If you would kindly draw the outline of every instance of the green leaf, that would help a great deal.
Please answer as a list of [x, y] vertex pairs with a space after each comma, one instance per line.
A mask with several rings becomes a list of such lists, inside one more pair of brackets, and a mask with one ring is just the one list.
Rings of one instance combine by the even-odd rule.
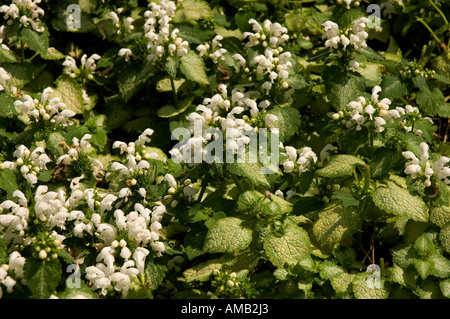
[[12, 50], [8, 50], [1, 48], [0, 49], [0, 63], [16, 63], [20, 61]]
[[202, 228], [200, 231], [194, 231], [192, 230], [187, 233], [184, 238], [184, 245], [186, 253], [187, 256], [189, 260], [191, 260], [203, 254], [203, 248], [205, 240], [206, 235]]
[[144, 274], [145, 272], [146, 284], [148, 284], [149, 285], [151, 289], [156, 290], [161, 283], [162, 283], [165, 277], [165, 275], [167, 271], [167, 267], [158, 260], [152, 258], [146, 260], [145, 265]]
[[2, 67], [10, 74], [11, 78], [7, 83], [12, 87], [16, 87], [19, 91], [22, 88], [33, 79], [34, 68], [35, 68], [33, 64], [26, 62], [20, 63], [8, 63], [2, 64]]
[[298, 110], [297, 110], [292, 107], [283, 107], [275, 106], [266, 113], [276, 115], [278, 119], [274, 125], [274, 127], [279, 129], [279, 136], [280, 142], [285, 142], [289, 140], [292, 136], [296, 134], [301, 124], [301, 116]]
[[355, 206], [357, 207], [359, 205], [360, 201], [355, 198], [351, 193], [340, 191], [335, 191], [337, 192], [333, 192], [333, 195], [342, 202], [342, 204], [344, 207]]
[[311, 251], [311, 245], [309, 237], [306, 231], [302, 228], [293, 224], [288, 224], [281, 235], [273, 231], [265, 236], [263, 245], [265, 252], [273, 264], [282, 269], [286, 263], [289, 265], [295, 265], [302, 257], [310, 255]]
[[61, 279], [62, 271], [60, 262], [57, 260], [45, 261], [39, 260], [35, 258], [29, 257], [26, 261], [24, 268], [24, 277], [27, 282], [27, 286], [30, 290], [33, 298], [38, 299], [47, 299], [53, 294]]
[[331, 284], [334, 290], [338, 293], [345, 294], [343, 293], [350, 294], [352, 291], [352, 282], [355, 275], [346, 273], [342, 273], [331, 279]]
[[317, 175], [324, 177], [333, 178], [350, 175], [354, 172], [356, 165], [365, 165], [365, 162], [361, 159], [355, 156], [351, 155], [343, 154], [339, 154], [341, 155], [336, 155], [332, 157], [330, 161], [322, 168], [316, 171]]
[[226, 166], [227, 170], [232, 174], [243, 177], [248, 178], [253, 184], [268, 187], [270, 187], [270, 182], [269, 184], [268, 176], [262, 172], [263, 166], [259, 163], [252, 163], [249, 161], [250, 155], [249, 157], [249, 152], [245, 152], [245, 159], [244, 163], [236, 163], [238, 162], [228, 163]]
[[166, 105], [161, 108], [157, 110], [157, 115], [162, 118], [168, 118], [176, 116], [181, 114], [188, 109], [189, 106], [191, 106], [194, 98], [194, 96], [191, 96], [179, 101], [179, 106], [177, 109], [175, 106], [171, 105]]
[[56, 159], [61, 156], [65, 153], [64, 148], [61, 144], [61, 142], [65, 141], [66, 139], [64, 135], [57, 131], [52, 133], [51, 133], [47, 136], [46, 140], [46, 144], [49, 155], [54, 155], [52, 156]]
[[195, 21], [202, 19], [206, 19], [213, 18], [214, 14], [206, 1], [202, 0], [186, 0], [182, 2], [181, 8], [176, 11], [176, 15], [174, 18], [174, 22], [178, 23], [181, 22], [189, 22], [195, 24]]
[[61, 102], [65, 103], [68, 109], [78, 114], [82, 114], [84, 111], [84, 106], [83, 93], [80, 84], [75, 80], [66, 75], [61, 75], [56, 81], [56, 89], [54, 89], [50, 96], [52, 98], [57, 97], [61, 99]]
[[430, 265], [430, 274], [436, 277], [445, 279], [449, 277], [450, 275], [450, 260], [443, 256], [438, 254], [437, 254], [430, 256], [427, 261]]
[[238, 205], [239, 210], [244, 211], [250, 209], [256, 208], [256, 205], [261, 201], [264, 196], [264, 195], [257, 191], [253, 190], [248, 190], [239, 195], [237, 202], [237, 207]]
[[12, 118], [16, 113], [16, 111], [13, 105], [14, 101], [15, 100], [5, 93], [0, 93], [0, 118], [4, 117], [8, 118]]
[[420, 89], [416, 96], [416, 100], [419, 105], [421, 111], [426, 114], [431, 116], [435, 116], [439, 112], [444, 101], [444, 96], [441, 90], [437, 86], [427, 83], [426, 79], [420, 76], [413, 79], [414, 84]]
[[402, 158], [396, 150], [389, 148], [383, 147], [379, 147], [381, 148], [376, 149], [371, 160], [370, 165], [372, 177], [376, 178], [383, 176], [388, 175], [391, 170]]
[[205, 86], [209, 84], [206, 73], [206, 68], [203, 59], [193, 51], [191, 49], [187, 54], [180, 59], [180, 65], [179, 67], [181, 71], [186, 77], [187, 79], [198, 83]]
[[443, 227], [448, 223], [450, 222], [450, 206], [432, 206], [430, 209], [430, 221], [442, 228]]
[[394, 263], [396, 264], [403, 269], [405, 269], [414, 264], [414, 260], [419, 257], [416, 251], [413, 247], [413, 245], [401, 245], [403, 246], [398, 246], [394, 247], [391, 251]]
[[384, 278], [381, 277], [380, 288], [374, 287], [371, 289], [367, 283], [367, 278], [371, 275], [367, 272], [355, 275], [352, 282], [353, 290], [354, 295], [356, 299], [387, 299], [389, 295], [389, 291], [387, 283]]
[[366, 86], [364, 77], [350, 73], [340, 71], [337, 67], [332, 66], [325, 69], [323, 73], [323, 78], [325, 82], [326, 92], [328, 99], [337, 111], [344, 109], [348, 103], [354, 100], [358, 97], [362, 95], [365, 90]]
[[[442, 245], [447, 252], [450, 253], [450, 223], [448, 223], [440, 230], [439, 239]], [[450, 215], [447, 215], [447, 217], [450, 217]]]
[[151, 62], [147, 62], [142, 68], [136, 64], [129, 64], [118, 74], [117, 83], [118, 81], [119, 90], [124, 101], [127, 102], [137, 94], [144, 86], [146, 82], [153, 74], [154, 70], [153, 71], [154, 66]]
[[330, 280], [344, 273], [343, 269], [335, 263], [331, 261], [325, 260], [320, 266], [320, 277], [323, 279]]
[[380, 84], [382, 80], [382, 75], [380, 65], [376, 63], [367, 62], [366, 64], [359, 68], [358, 68], [357, 72], [361, 74], [366, 80], [366, 84], [368, 87], [372, 87]]
[[21, 39], [26, 46], [30, 49], [41, 54], [46, 54], [49, 47], [49, 33], [47, 29], [43, 32], [38, 32], [30, 28], [23, 28], [20, 33]]
[[76, 286], [71, 288], [66, 285], [65, 291], [57, 295], [61, 299], [98, 299], [98, 295], [90, 288], [89, 288], [85, 282], [80, 280], [80, 285], [81, 286], [77, 287]]
[[319, 219], [315, 222], [312, 230], [318, 244], [321, 249], [326, 252], [334, 250], [342, 244], [348, 244], [351, 242], [353, 234], [360, 229], [362, 221], [358, 208], [353, 206], [343, 207], [340, 203], [334, 202], [319, 213]]
[[175, 57], [171, 56], [169, 56], [166, 61], [165, 68], [170, 78], [175, 78], [177, 74], [178, 64], [179, 64], [177, 59]]
[[200, 263], [184, 271], [183, 274], [187, 283], [195, 281], [207, 281], [211, 275], [214, 270], [216, 269], [220, 270], [223, 266], [231, 263], [235, 258], [231, 255], [227, 254], [220, 257], [221, 258], [210, 259], [205, 262]]
[[[170, 82], [170, 78], [164, 78], [158, 82], [156, 86], [156, 90], [159, 92], [170, 92], [172, 91], [172, 87]], [[174, 79], [174, 85], [176, 92], [178, 92], [180, 88], [186, 81], [185, 79]]]
[[449, 298], [450, 298], [450, 279], [445, 279], [447, 280], [442, 280], [439, 285], [441, 289], [441, 291], [444, 297]]
[[13, 192], [19, 189], [19, 188], [16, 181], [16, 177], [13, 171], [6, 169], [2, 170], [4, 171], [0, 171], [0, 188], [6, 191], [7, 193], [9, 198], [11, 198]]
[[411, 195], [406, 189], [400, 187], [393, 182], [387, 180], [387, 185], [381, 185], [375, 189], [372, 195], [372, 199], [377, 207], [389, 213], [397, 216], [406, 217], [415, 221], [424, 222], [428, 220], [428, 208], [427, 206], [420, 197]]
[[399, 76], [395, 75], [388, 74], [384, 75], [380, 86], [382, 90], [380, 93], [380, 99], [387, 98], [393, 101], [404, 96], [408, 94], [410, 89], [410, 84], [404, 80]]
[[233, 217], [227, 217], [219, 220], [209, 229], [206, 235], [203, 251], [212, 253], [227, 252], [236, 252], [245, 249], [250, 243], [252, 239], [252, 230], [244, 225], [241, 219]]
[[431, 254], [435, 251], [435, 247], [431, 239], [426, 234], [422, 234], [419, 238], [418, 237], [414, 243], [414, 247], [417, 252], [422, 256], [426, 256]]

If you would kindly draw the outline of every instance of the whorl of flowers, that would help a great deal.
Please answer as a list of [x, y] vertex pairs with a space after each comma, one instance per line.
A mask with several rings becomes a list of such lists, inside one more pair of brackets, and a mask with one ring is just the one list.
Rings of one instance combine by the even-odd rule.
[[159, 4], [152, 2], [148, 5], [152, 8], [144, 13], [146, 20], [144, 26], [145, 37], [149, 40], [148, 48], [151, 52], [146, 59], [155, 63], [165, 55], [180, 57], [184, 56], [189, 51], [189, 43], [178, 36], [179, 30], [175, 29], [171, 30], [171, 25], [170, 23], [175, 14], [176, 7], [175, 2], [164, 0]]
[[15, 100], [14, 105], [20, 115], [25, 115], [35, 122], [48, 121], [55, 124], [65, 126], [75, 123], [70, 119], [76, 115], [74, 111], [67, 109], [66, 104], [61, 101], [59, 97], [49, 98], [53, 91], [51, 88], [46, 88], [41, 95], [40, 100], [34, 99], [27, 94], [23, 94], [22, 100]]
[[[4, 5], [0, 6], [0, 13], [3, 13], [4, 18], [8, 24], [12, 24], [14, 20], [18, 19], [21, 24], [26, 27], [30, 25], [35, 31], [40, 32], [44, 32], [44, 26], [39, 26], [40, 22], [40, 16], [44, 16], [44, 10], [37, 5], [41, 3], [41, 0], [13, 0], [10, 5]], [[20, 15], [21, 13], [25, 13], [21, 16]]]
[[322, 37], [326, 40], [324, 45], [331, 52], [337, 52], [338, 56], [342, 56], [344, 53], [348, 53], [352, 59], [349, 61], [349, 65], [354, 72], [359, 68], [359, 64], [355, 58], [358, 52], [367, 47], [366, 40], [368, 38], [368, 34], [366, 31], [366, 26], [369, 21], [366, 17], [362, 17], [353, 22], [352, 28], [341, 30], [337, 24], [329, 20], [322, 24], [325, 32]]
[[405, 168], [404, 172], [408, 175], [410, 175], [413, 180], [419, 177], [425, 178], [424, 183], [425, 186], [428, 187], [432, 185], [432, 177], [435, 176], [435, 179], [444, 181], [445, 184], [450, 184], [450, 167], [444, 165], [450, 162], [450, 158], [445, 156], [441, 156], [433, 165], [429, 159], [429, 147], [427, 143], [423, 142], [420, 145], [420, 158], [418, 158], [410, 151], [406, 151], [401, 154], [409, 161], [405, 164]]

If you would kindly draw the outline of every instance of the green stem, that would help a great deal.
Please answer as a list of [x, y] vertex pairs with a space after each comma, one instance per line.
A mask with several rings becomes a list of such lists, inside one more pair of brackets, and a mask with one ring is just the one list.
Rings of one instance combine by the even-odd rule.
[[374, 140], [374, 127], [371, 126], [373, 125], [369, 126], [369, 135], [370, 151], [370, 158], [374, 157], [373, 156]]
[[440, 39], [438, 38], [434, 32], [425, 21], [421, 18], [416, 18], [416, 21], [420, 22], [420, 24], [421, 22], [423, 26], [424, 25], [426, 29], [430, 32], [433, 37], [438, 43], [439, 44], [441, 44], [442, 43]]
[[381, 278], [383, 278], [385, 274], [384, 269], [385, 271], [384, 266], [385, 268], [384, 263], [384, 258], [380, 258], [380, 272]]
[[239, 193], [243, 193], [245, 191], [242, 188], [242, 187], [239, 182], [239, 181], [235, 175], [234, 174], [230, 174], [237, 188]]
[[436, 10], [443, 19], [446, 25], [447, 23], [448, 25], [448, 20], [447, 20], [445, 15], [443, 13], [432, 0], [429, 0], [430, 3]]
[[309, 25], [315, 29], [322, 34], [324, 33], [324, 30], [323, 30], [319, 27], [308, 20], [307, 23]]
[[364, 191], [366, 191], [368, 190], [370, 186], [371, 176], [371, 170], [370, 165], [366, 164], [365, 166], [364, 177]]
[[178, 108], [178, 105], [177, 94], [173, 78], [171, 77], [170, 76], [171, 90], [172, 88], [173, 102], [175, 107]]
[[35, 53], [28, 61], [31, 62], [38, 54], [39, 56], [39, 53]]

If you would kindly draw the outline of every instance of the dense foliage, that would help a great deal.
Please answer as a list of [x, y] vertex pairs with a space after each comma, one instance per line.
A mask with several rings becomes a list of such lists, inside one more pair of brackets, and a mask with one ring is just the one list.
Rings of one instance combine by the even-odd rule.
[[[0, 298], [450, 298], [450, 149], [448, 143], [450, 108], [450, 2], [439, 0], [326, 1], [322, 0], [207, 1], [69, 0], [14, 0], [0, 6]], [[275, 166], [251, 147], [249, 132], [265, 132], [266, 141], [278, 141], [267, 155], [279, 154]], [[208, 161], [208, 145], [224, 146], [231, 158], [245, 150], [244, 161]], [[190, 134], [178, 142], [180, 127]], [[205, 135], [195, 134], [198, 122]], [[214, 159], [225, 155], [216, 150]], [[226, 141], [217, 137], [226, 133]]]

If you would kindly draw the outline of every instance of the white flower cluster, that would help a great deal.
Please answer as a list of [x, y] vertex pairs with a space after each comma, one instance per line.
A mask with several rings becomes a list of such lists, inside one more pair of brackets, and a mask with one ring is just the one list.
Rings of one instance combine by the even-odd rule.
[[227, 51], [226, 49], [222, 48], [222, 43], [221, 45], [220, 41], [223, 40], [223, 36], [217, 34], [211, 42], [211, 44], [207, 43], [197, 46], [196, 50], [198, 51], [200, 56], [205, 56], [213, 60], [213, 61], [216, 65], [220, 61], [225, 59], [224, 55]]
[[[112, 246], [108, 246], [103, 248], [97, 257], [97, 265], [86, 267], [86, 278], [91, 281], [93, 285], [92, 288], [95, 290], [101, 289], [101, 294], [106, 295], [112, 288], [117, 291], [122, 292], [123, 297], [126, 297], [130, 288], [135, 284], [134, 280], [138, 274], [144, 275], [145, 258], [150, 253], [146, 248], [138, 247], [133, 254], [128, 247], [126, 241], [122, 239], [120, 243], [115, 240]], [[115, 260], [115, 256], [118, 252], [125, 261], [118, 270], [114, 264]]]
[[4, 25], [0, 26], [0, 47], [5, 50], [9, 51], [10, 49], [7, 45], [2, 42], [4, 41], [6, 34], [6, 30], [5, 32], [6, 27], [7, 26]]
[[[119, 35], [122, 33], [120, 29], [120, 20], [118, 14], [122, 14], [124, 10], [122, 7], [117, 9], [117, 13], [116, 12], [112, 11], [108, 13], [108, 16], [113, 20], [113, 24], [117, 29], [118, 27], [117, 34]], [[134, 20], [132, 17], [126, 17], [123, 21], [123, 25], [125, 32], [130, 32], [135, 29], [134, 28], [133, 24]]]
[[54, 92], [52, 88], [46, 88], [41, 95], [40, 100], [34, 99], [27, 94], [24, 94], [22, 99], [25, 101], [17, 100], [13, 103], [20, 115], [25, 115], [37, 122], [42, 121], [48, 121], [55, 124], [65, 126], [75, 123], [70, 119], [76, 115], [74, 111], [67, 109], [66, 104], [61, 101], [60, 98], [56, 97], [50, 99], [50, 95]]
[[304, 172], [309, 170], [318, 160], [317, 156], [310, 147], [304, 147], [300, 150], [300, 154], [297, 154], [297, 149], [291, 146], [283, 146], [281, 143], [280, 147], [284, 149], [284, 152], [280, 154], [287, 156], [287, 159], [283, 160], [280, 164], [282, 165], [285, 172], [290, 173], [296, 171], [300, 174]]
[[[44, 26], [39, 27], [40, 21], [40, 16], [44, 16], [44, 10], [37, 5], [42, 2], [39, 0], [13, 0], [10, 5], [4, 5], [0, 6], [0, 13], [3, 13], [5, 21], [6, 19], [8, 24], [9, 25], [13, 24], [13, 20], [19, 19], [19, 21], [23, 26], [28, 27], [30, 24], [34, 30], [38, 32], [44, 32]], [[24, 14], [21, 17], [20, 14]]]
[[[245, 46], [248, 48], [261, 45], [265, 48], [264, 53], [256, 56], [249, 62], [241, 55], [237, 53], [232, 56], [237, 62], [236, 70], [239, 72], [242, 68], [245, 74], [250, 74], [253, 70], [258, 80], [262, 78], [263, 83], [260, 87], [268, 96], [274, 84], [278, 82], [277, 90], [281, 88], [288, 89], [290, 85], [285, 81], [289, 76], [289, 69], [292, 65], [290, 52], [284, 52], [284, 46], [289, 38], [286, 28], [277, 23], [272, 23], [268, 20], [265, 20], [262, 26], [255, 19], [250, 19], [249, 23], [253, 25], [253, 29], [256, 33], [245, 32], [243, 37], [249, 39]], [[254, 80], [250, 76], [249, 81]]]
[[356, 101], [353, 101], [347, 104], [347, 109], [334, 113], [329, 114], [333, 120], [340, 120], [342, 124], [349, 128], [353, 126], [356, 122], [356, 130], [361, 130], [364, 124], [369, 121], [373, 121], [376, 132], [382, 132], [387, 121], [393, 122], [393, 119], [401, 117], [398, 109], [389, 110], [391, 102], [388, 98], [379, 99], [378, 93], [381, 92], [381, 87], [375, 86], [372, 90], [371, 101], [367, 101], [365, 97], [359, 96]]
[[[54, 174], [58, 175], [67, 171], [69, 166], [73, 164], [73, 162], [79, 160], [81, 154], [87, 153], [92, 146], [87, 140], [91, 139], [93, 135], [85, 134], [81, 139], [81, 140], [76, 137], [72, 138], [72, 147], [68, 146], [65, 142], [60, 143], [66, 148], [67, 153], [60, 156], [56, 161], [57, 166], [54, 170]], [[92, 172], [93, 177], [99, 181], [104, 174], [104, 170], [103, 165], [98, 159], [93, 158], [86, 155], [86, 158], [91, 162]], [[71, 184], [72, 189], [76, 188], [81, 179], [85, 178], [84, 174], [80, 176], [72, 179]]]
[[[170, 204], [172, 208], [176, 207], [178, 204], [178, 200], [174, 198], [181, 188], [178, 184], [174, 177], [170, 174], [166, 174], [163, 179], [168, 182], [169, 187], [168, 194], [164, 198], [165, 201]], [[187, 198], [190, 202], [192, 198], [199, 190], [192, 182], [188, 177], [187, 179], [182, 180], [182, 185], [183, 183], [182, 190], [183, 196]]]
[[434, 174], [437, 180], [443, 180], [446, 185], [450, 184], [450, 167], [444, 165], [450, 162], [450, 158], [445, 156], [441, 156], [434, 164], [434, 170], [429, 160], [429, 147], [427, 143], [423, 142], [420, 145], [421, 154], [419, 159], [410, 151], [403, 152], [402, 154], [409, 162], [406, 163], [404, 172], [409, 175], [414, 179], [420, 176], [425, 178], [424, 184], [427, 188], [432, 185], [431, 179]]
[[353, 26], [348, 29], [340, 30], [337, 24], [329, 20], [322, 24], [325, 32], [322, 37], [326, 40], [324, 45], [332, 52], [337, 51], [338, 56], [341, 56], [348, 51], [352, 60], [349, 61], [349, 65], [354, 72], [359, 68], [359, 64], [356, 60], [357, 52], [367, 47], [366, 40], [369, 34], [365, 31], [366, 25], [369, 21], [367, 18], [363, 17], [353, 22]]
[[10, 254], [9, 258], [8, 263], [2, 264], [0, 267], [0, 300], [3, 295], [3, 290], [2, 285], [6, 287], [6, 292], [11, 293], [18, 280], [23, 278], [24, 271], [23, 269], [26, 261], [25, 257], [22, 257], [20, 253], [15, 251]]
[[265, 48], [268, 47], [279, 50], [286, 44], [289, 39], [289, 35], [287, 33], [288, 30], [279, 23], [273, 23], [269, 20], [265, 20], [262, 25], [254, 19], [250, 19], [249, 22], [252, 26], [254, 33], [250, 32], [243, 32], [244, 39], [248, 37], [248, 41], [244, 47], [248, 48], [260, 45]]
[[[29, 213], [27, 200], [24, 194], [19, 190], [13, 191], [13, 197], [19, 197], [19, 203], [17, 204], [11, 200], [6, 200], [0, 204], [0, 230], [4, 231], [4, 237], [7, 241], [11, 240], [17, 243], [21, 243], [23, 241], [23, 237], [28, 226], [29, 218]], [[6, 231], [4, 230], [6, 227]]]
[[37, 173], [43, 170], [47, 170], [46, 164], [51, 161], [48, 155], [46, 155], [44, 149], [40, 147], [35, 148], [32, 153], [25, 145], [20, 145], [13, 154], [16, 159], [15, 161], [6, 161], [0, 164], [0, 168], [4, 169], [5, 168], [12, 170], [14, 172], [20, 172], [26, 180], [30, 186], [34, 186], [38, 182]]
[[4, 90], [4, 86], [6, 83], [6, 81], [10, 80], [10, 75], [6, 71], [5, 69], [0, 67], [0, 91], [2, 91]]
[[162, 0], [159, 5], [152, 1], [149, 5], [152, 10], [147, 10], [144, 14], [145, 19], [144, 28], [145, 36], [150, 40], [148, 46], [151, 52], [146, 58], [154, 63], [155, 63], [167, 53], [171, 56], [182, 57], [189, 51], [189, 43], [178, 36], [179, 31], [178, 29], [170, 30], [171, 26], [170, 23], [175, 14], [176, 6], [174, 2], [166, 0]]
[[64, 66], [63, 73], [68, 74], [71, 78], [76, 78], [80, 76], [87, 79], [92, 80], [97, 67], [96, 61], [102, 57], [97, 54], [92, 54], [89, 58], [85, 53], [80, 59], [81, 65], [79, 69], [74, 58], [70, 56], [66, 56], [65, 60], [62, 65]]
[[[119, 171], [119, 176], [125, 175], [131, 177], [136, 173], [141, 174], [145, 172], [150, 167], [150, 163], [145, 159], [154, 159], [158, 157], [158, 153], [148, 153], [143, 149], [144, 145], [152, 140], [148, 137], [153, 134], [154, 131], [152, 129], [148, 128], [141, 134], [135, 142], [126, 143], [121, 141], [115, 141], [112, 146], [113, 149], [119, 149], [121, 154], [126, 153], [127, 162], [125, 166], [123, 163], [117, 162], [113, 162], [111, 165], [111, 170], [115, 171]], [[136, 186], [136, 180], [132, 179], [129, 186]], [[123, 191], [123, 194], [127, 194], [128, 192]]]
[[[266, 127], [270, 129], [274, 134], [278, 134], [278, 129], [273, 127], [275, 122], [279, 119], [274, 115], [265, 114], [267, 108], [270, 104], [269, 100], [264, 100], [258, 103], [255, 101], [262, 96], [258, 91], [250, 91], [246, 92], [242, 89], [237, 87], [232, 90], [230, 99], [225, 83], [219, 86], [221, 94], [216, 94], [212, 97], [203, 99], [203, 104], [198, 105], [195, 112], [190, 113], [187, 118], [190, 122], [189, 130], [194, 136], [189, 138], [180, 148], [174, 148], [169, 152], [175, 160], [179, 162], [194, 163], [207, 160], [207, 150], [205, 147], [212, 138], [218, 138], [213, 129], [220, 130], [226, 140], [226, 147], [227, 151], [236, 154], [239, 148], [248, 144], [250, 139], [249, 136], [243, 133], [252, 131], [257, 132], [257, 128], [252, 125], [257, 125], [258, 118], [263, 117]], [[193, 158], [196, 154], [195, 149], [201, 149], [200, 159]], [[203, 131], [198, 135], [196, 131], [196, 125]], [[210, 133], [204, 131], [211, 129]], [[246, 115], [247, 111], [250, 116]]]
[[137, 243], [145, 246], [149, 243], [159, 256], [165, 250], [165, 246], [163, 242], [159, 241], [161, 235], [159, 231], [163, 228], [161, 222], [167, 207], [158, 201], [158, 205], [154, 207], [153, 211], [143, 206], [142, 204], [136, 203], [134, 207], [134, 210], [125, 215], [123, 211], [119, 209], [115, 210], [114, 215], [117, 227], [119, 231], [126, 230], [128, 234], [129, 238], [133, 238]]

